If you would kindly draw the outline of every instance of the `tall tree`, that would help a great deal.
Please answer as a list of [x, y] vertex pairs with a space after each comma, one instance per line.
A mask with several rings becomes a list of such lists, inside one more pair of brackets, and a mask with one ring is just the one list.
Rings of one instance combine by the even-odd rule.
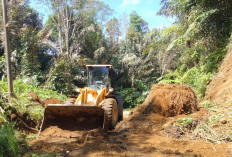
[[[25, 43], [27, 43], [27, 46], [35, 46], [35, 45], [36, 44], [31, 42], [32, 45], [30, 45], [28, 41], [31, 39], [29, 38], [34, 38], [37, 34], [42, 28], [42, 24], [40, 19], [38, 13], [32, 9], [27, 5], [27, 1], [15, 0], [13, 1], [9, 1], [8, 5], [9, 19], [9, 24], [10, 36], [11, 38], [10, 43], [12, 51], [12, 56], [13, 60], [12, 61], [14, 76], [15, 77], [22, 74], [22, 72], [26, 70], [27, 69], [23, 69], [23, 62], [22, 64], [23, 57], [29, 53], [32, 55], [36, 56], [37, 51], [30, 52], [25, 50]], [[34, 33], [29, 36], [27, 36], [28, 38], [25, 37], [24, 30], [27, 27], [29, 27], [35, 31], [35, 33]], [[30, 60], [26, 61], [32, 63], [30, 64], [35, 64], [35, 62]], [[2, 36], [3, 40], [4, 36]]]
[[[75, 0], [67, 0], [63, 1], [57, 0], [40, 0], [48, 6], [52, 13], [49, 18], [48, 22], [43, 30], [43, 36], [47, 38], [43, 41], [55, 50], [58, 50], [58, 57], [54, 65], [51, 70], [49, 80], [51, 80], [53, 74], [59, 66], [57, 65], [62, 65], [64, 69], [63, 74], [64, 78], [68, 84], [68, 92], [71, 93], [72, 87], [72, 80], [74, 79], [73, 70], [79, 61], [79, 59], [85, 57], [93, 59], [94, 54], [97, 49], [101, 47], [98, 43], [101, 43], [101, 26], [105, 21], [107, 16], [111, 13], [111, 9], [102, 2], [95, 0], [85, 0], [81, 1]], [[84, 59], [81, 59], [80, 65]], [[63, 62], [64, 59], [67, 62]]]

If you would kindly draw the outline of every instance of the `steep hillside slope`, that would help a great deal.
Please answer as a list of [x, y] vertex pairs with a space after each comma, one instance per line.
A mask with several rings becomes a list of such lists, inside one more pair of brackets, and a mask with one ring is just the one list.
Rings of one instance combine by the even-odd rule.
[[212, 105], [216, 105], [224, 108], [225, 107], [230, 107], [232, 104], [232, 50], [227, 56], [223, 62], [221, 66], [217, 75], [215, 75], [207, 88], [206, 96], [204, 100], [210, 100], [211, 104]]

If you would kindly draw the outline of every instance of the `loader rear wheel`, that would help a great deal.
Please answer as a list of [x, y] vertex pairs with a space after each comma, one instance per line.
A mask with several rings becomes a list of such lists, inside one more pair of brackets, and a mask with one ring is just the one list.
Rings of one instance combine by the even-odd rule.
[[106, 99], [105, 99], [102, 105], [102, 107], [104, 110], [104, 117], [103, 128], [105, 131], [114, 129], [118, 121], [118, 106], [117, 101], [113, 98], [108, 98]]

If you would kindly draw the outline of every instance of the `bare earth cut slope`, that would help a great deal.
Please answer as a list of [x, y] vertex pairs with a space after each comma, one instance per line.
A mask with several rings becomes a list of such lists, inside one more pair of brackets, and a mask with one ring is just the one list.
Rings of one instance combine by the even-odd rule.
[[209, 100], [210, 102], [210, 106], [216, 108], [216, 114], [221, 116], [221, 122], [225, 124], [224, 133], [230, 134], [231, 136], [232, 124], [232, 51], [229, 52], [223, 62], [218, 71], [219, 71], [212, 79], [207, 89], [206, 96], [203, 101], [205, 100]]
[[219, 69], [219, 72], [214, 76], [207, 89], [205, 100], [209, 100], [211, 101], [211, 105], [219, 105], [223, 107], [224, 106], [231, 106], [232, 104], [232, 50], [227, 56]]

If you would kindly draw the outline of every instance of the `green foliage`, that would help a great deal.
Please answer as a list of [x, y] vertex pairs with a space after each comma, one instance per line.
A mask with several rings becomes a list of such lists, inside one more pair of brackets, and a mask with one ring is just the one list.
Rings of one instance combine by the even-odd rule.
[[178, 118], [176, 122], [177, 124], [178, 125], [184, 127], [182, 126], [186, 126], [192, 124], [193, 119], [191, 118], [193, 117], [186, 117], [182, 118]]
[[27, 139], [34, 139], [38, 138], [38, 135], [37, 134], [33, 134], [31, 133], [27, 135], [26, 138]]
[[189, 70], [183, 75], [182, 80], [184, 83], [189, 85], [195, 90], [198, 97], [198, 98], [202, 98], [204, 96], [206, 89], [207, 86], [210, 80], [211, 76], [211, 75], [212, 74], [208, 73], [209, 74], [201, 72], [199, 68], [197, 67], [195, 67]]
[[[41, 87], [32, 86], [31, 84], [24, 82], [19, 79], [14, 81], [14, 92], [17, 98], [8, 98], [8, 101], [4, 101], [0, 98], [0, 103], [4, 109], [5, 110], [4, 114], [9, 116], [13, 113], [17, 112], [19, 115], [23, 115], [26, 121], [33, 122], [35, 126], [32, 127], [39, 127], [40, 122], [43, 117], [44, 109], [41, 105], [38, 105], [31, 101], [28, 92], [33, 92], [37, 94], [40, 99], [55, 98], [59, 99], [59, 100], [63, 101], [67, 99], [67, 97], [61, 94], [59, 94], [55, 91], [50, 90], [41, 88]], [[7, 85], [7, 81], [0, 81], [0, 95], [1, 96], [4, 97], [8, 91]]]
[[123, 107], [126, 108], [133, 108], [142, 103], [143, 103], [146, 97], [147, 93], [144, 93], [135, 88], [125, 88], [123, 89], [117, 89], [117, 92], [121, 94], [122, 94], [123, 100]]
[[22, 47], [20, 53], [22, 58], [21, 65], [22, 75], [26, 75], [29, 76], [37, 74], [40, 72], [40, 64], [38, 61], [38, 55], [37, 55], [40, 50], [39, 43], [37, 35], [37, 30], [34, 28], [30, 26], [27, 27], [22, 29], [22, 35], [21, 39]]
[[122, 94], [123, 100], [123, 107], [126, 108], [133, 108], [140, 104], [142, 104], [145, 100], [146, 96], [150, 93], [149, 92], [150, 87], [146, 84], [141, 81], [142, 80], [135, 79], [135, 82], [137, 86], [137, 88], [127, 88], [121, 89], [123, 88], [116, 89], [116, 93], [117, 92], [121, 94]]
[[[14, 78], [20, 75], [27, 74], [29, 75], [38, 71], [38, 65], [36, 61], [38, 50], [40, 47], [37, 36], [38, 31], [42, 28], [42, 22], [37, 12], [26, 5], [25, 0], [15, 0], [14, 3], [9, 3], [8, 17], [11, 22], [11, 25], [9, 25], [10, 35], [10, 41], [12, 56], [12, 66], [13, 78]], [[3, 35], [1, 39], [4, 39]]]
[[166, 75], [158, 79], [161, 80], [159, 83], [173, 83], [182, 84], [186, 84], [192, 87], [195, 91], [198, 98], [202, 98], [205, 95], [206, 87], [208, 84], [212, 75], [211, 73], [205, 73], [201, 71], [199, 67], [193, 67], [193, 68], [188, 70], [185, 72], [182, 71], [181, 68], [178, 69], [173, 72], [174, 71], [171, 71]]
[[[24, 80], [24, 83], [22, 79], [18, 79], [14, 81], [14, 94], [15, 92], [16, 96], [23, 97], [28, 97], [28, 92], [33, 92], [37, 94], [39, 98], [43, 99], [47, 99], [52, 97], [55, 98], [56, 98], [62, 101], [66, 100], [68, 98], [64, 95], [60, 94], [56, 91], [49, 90], [44, 88], [34, 86], [29, 83], [27, 83], [27, 80]], [[8, 90], [7, 83], [6, 81], [0, 81], [0, 89], [1, 87], [0, 95], [4, 95], [6, 94]]]
[[[6, 115], [4, 114], [5, 112], [0, 105], [0, 124], [3, 123], [8, 122]], [[1, 105], [1, 100], [0, 103]]]
[[0, 56], [0, 79], [4, 76], [6, 75], [6, 63], [5, 65], [6, 61], [5, 63], [5, 57], [4, 56]]
[[47, 87], [49, 87], [49, 88], [64, 94], [72, 94], [72, 91], [75, 86], [74, 85], [74, 80], [77, 75], [80, 75], [81, 69], [79, 65], [75, 63], [79, 62], [76, 59], [72, 60], [70, 58], [69, 62], [64, 61], [67, 60], [64, 58], [60, 58], [62, 59], [59, 59], [57, 64], [56, 64], [54, 69], [49, 79], [50, 79], [48, 83], [47, 81]]
[[209, 108], [211, 103], [210, 100], [206, 100], [202, 102], [201, 101], [200, 106], [206, 107], [204, 108]]
[[148, 26], [147, 22], [144, 21], [141, 16], [139, 16], [134, 10], [130, 15], [130, 21], [131, 27], [135, 28], [136, 33], [137, 32], [141, 32], [144, 33], [148, 32]]
[[2, 123], [0, 126], [0, 156], [11, 156], [13, 157], [20, 156], [20, 152], [18, 148], [18, 145], [17, 140], [15, 136], [15, 133], [13, 124], [7, 123]]

